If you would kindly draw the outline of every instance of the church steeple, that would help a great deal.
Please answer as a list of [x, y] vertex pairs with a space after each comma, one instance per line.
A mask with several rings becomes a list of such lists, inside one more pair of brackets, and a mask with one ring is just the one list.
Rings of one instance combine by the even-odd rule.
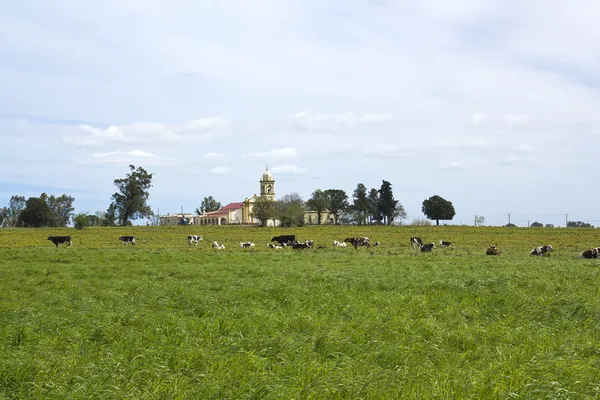
[[275, 191], [274, 184], [275, 182], [271, 173], [268, 169], [268, 164], [265, 171], [260, 181], [260, 196], [269, 198], [273, 200], [275, 199]]

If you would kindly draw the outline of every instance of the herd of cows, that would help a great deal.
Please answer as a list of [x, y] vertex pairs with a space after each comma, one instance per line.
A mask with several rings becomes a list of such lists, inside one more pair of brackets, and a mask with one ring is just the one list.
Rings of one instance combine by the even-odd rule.
[[[287, 247], [294, 249], [305, 249], [314, 248], [314, 240], [307, 240], [303, 242], [297, 241], [295, 235], [280, 235], [272, 238], [270, 243], [266, 244], [269, 248], [280, 249]], [[333, 247], [346, 247], [347, 242], [356, 249], [360, 246], [368, 248], [381, 246], [381, 243], [376, 241], [372, 245], [369, 237], [348, 237], [342, 242], [335, 240], [333, 242]], [[434, 243], [424, 244], [420, 237], [410, 237], [410, 244], [415, 250], [423, 252], [430, 252], [436, 247]], [[59, 244], [67, 244], [67, 247], [71, 247], [72, 243], [71, 236], [49, 236], [47, 240], [49, 240], [58, 248]], [[533, 256], [541, 256], [547, 255], [555, 249], [550, 245], [544, 245], [532, 249], [529, 254]], [[596, 259], [600, 258], [600, 247], [588, 249], [583, 251], [579, 254], [581, 258], [592, 259]], [[203, 239], [201, 235], [188, 235], [188, 245], [195, 244], [196, 248]], [[119, 236], [118, 240], [123, 242], [126, 247], [129, 243], [135, 245], [136, 241], [134, 236]], [[486, 255], [500, 255], [501, 253], [496, 245], [491, 245], [486, 250]], [[256, 247], [254, 242], [241, 242], [239, 247], [244, 248]], [[225, 249], [224, 245], [213, 240], [211, 248], [218, 249]], [[440, 247], [446, 247], [453, 246], [452, 242], [440, 240]], [[319, 250], [327, 247], [323, 245], [318, 245]]]

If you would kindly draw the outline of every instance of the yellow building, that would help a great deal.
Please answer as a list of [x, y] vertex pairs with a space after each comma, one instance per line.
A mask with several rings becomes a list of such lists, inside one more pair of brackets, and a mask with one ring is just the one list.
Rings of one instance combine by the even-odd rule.
[[[304, 216], [304, 221], [305, 225], [317, 225], [319, 220], [318, 219], [318, 213], [315, 211], [305, 211]], [[323, 211], [321, 214], [321, 225], [330, 224], [334, 224], [335, 220], [334, 219], [334, 215], [328, 211]]]

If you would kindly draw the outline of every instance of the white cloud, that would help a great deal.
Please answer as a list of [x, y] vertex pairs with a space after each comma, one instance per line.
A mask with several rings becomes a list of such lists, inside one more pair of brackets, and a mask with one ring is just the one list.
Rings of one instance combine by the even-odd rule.
[[293, 127], [305, 130], [328, 131], [336, 130], [346, 128], [352, 128], [360, 125], [373, 124], [378, 124], [393, 121], [394, 117], [390, 114], [374, 114], [370, 113], [361, 115], [348, 112], [339, 114], [316, 113], [304, 111], [287, 116]]
[[210, 169], [209, 172], [213, 174], [219, 175], [223, 175], [228, 173], [229, 172], [228, 168], [221, 166], [217, 167], [215, 167]]
[[302, 168], [295, 165], [291, 165], [285, 164], [283, 165], [274, 167], [270, 169], [273, 173], [280, 174], [304, 174], [307, 172], [305, 168]]
[[133, 144], [166, 143], [179, 143], [183, 142], [190, 143], [206, 142], [229, 134], [230, 122], [221, 117], [214, 117], [194, 120], [184, 124], [174, 125], [142, 122], [126, 125], [112, 125], [107, 128], [102, 129], [89, 125], [80, 125], [80, 134], [66, 136], [62, 139], [67, 143], [84, 146], [99, 145], [110, 142]]
[[98, 153], [94, 153], [89, 156], [89, 158], [83, 159], [76, 159], [75, 161], [81, 164], [100, 164], [123, 165], [138, 164], [143, 163], [143, 165], [159, 165], [166, 166], [174, 163], [174, 160], [170, 157], [159, 156], [154, 154], [137, 149], [129, 151], [117, 151]]
[[251, 157], [263, 158], [286, 159], [298, 158], [298, 152], [295, 148], [291, 148], [283, 148], [271, 150], [267, 152], [244, 153], [241, 157]]
[[203, 155], [204, 159], [211, 160], [222, 160], [227, 157], [223, 154], [214, 152], [208, 152]]

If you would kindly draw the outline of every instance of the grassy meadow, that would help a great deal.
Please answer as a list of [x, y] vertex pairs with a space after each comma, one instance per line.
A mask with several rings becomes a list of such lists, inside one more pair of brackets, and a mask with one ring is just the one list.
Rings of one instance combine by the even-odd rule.
[[[176, 227], [89, 228], [79, 232], [72, 229], [0, 229], [0, 399], [27, 398], [62, 399], [293, 399], [465, 399], [600, 398], [600, 261], [578, 259], [579, 251], [600, 245], [600, 229], [459, 227], [384, 227], [330, 226], [283, 229], [240, 227]], [[275, 250], [265, 247], [273, 235], [288, 233], [326, 245], [327, 249]], [[360, 235], [382, 242], [382, 248], [333, 248], [332, 241]], [[436, 249], [430, 254], [414, 252], [408, 242], [412, 235], [420, 236], [425, 243], [448, 240], [456, 243], [454, 248]], [[56, 247], [46, 238], [50, 235], [72, 235], [73, 248]], [[529, 249], [551, 243], [556, 251], [549, 257], [529, 257]], [[187, 244], [187, 234], [201, 234], [204, 238], [197, 249]], [[138, 245], [125, 247], [117, 236], [134, 234]], [[503, 254], [497, 257], [484, 255], [487, 245], [496, 244]], [[224, 251], [209, 248], [213, 240], [226, 244]], [[240, 241], [254, 241], [256, 248], [240, 249]]]

